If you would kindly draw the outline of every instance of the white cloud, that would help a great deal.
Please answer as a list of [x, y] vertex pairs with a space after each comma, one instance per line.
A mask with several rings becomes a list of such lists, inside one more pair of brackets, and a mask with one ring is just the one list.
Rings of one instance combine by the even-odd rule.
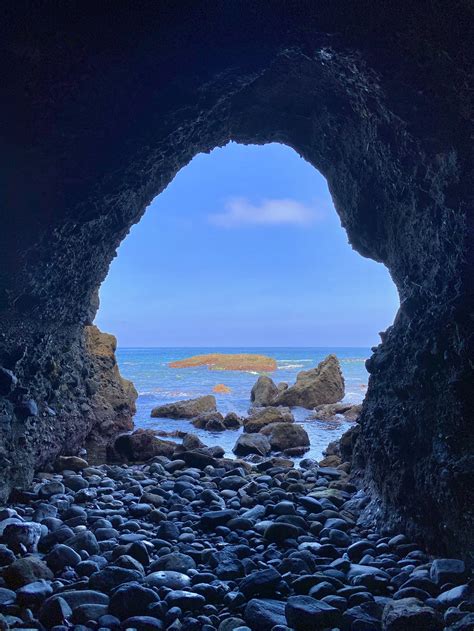
[[218, 227], [231, 228], [247, 225], [281, 225], [306, 226], [322, 218], [322, 213], [304, 204], [292, 199], [264, 199], [258, 204], [252, 204], [247, 198], [239, 197], [230, 199], [225, 203], [225, 212], [208, 215], [208, 220]]

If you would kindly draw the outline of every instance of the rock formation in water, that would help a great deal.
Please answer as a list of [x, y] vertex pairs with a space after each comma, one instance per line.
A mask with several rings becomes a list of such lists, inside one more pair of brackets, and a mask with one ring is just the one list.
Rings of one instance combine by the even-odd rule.
[[298, 406], [310, 409], [325, 404], [332, 404], [341, 400], [344, 396], [344, 380], [337, 357], [331, 353], [314, 368], [306, 371], [299, 372], [295, 383], [292, 387], [285, 383], [277, 386], [272, 379], [266, 376], [260, 376], [251, 391], [251, 403], [256, 406]]
[[266, 406], [270, 406], [276, 398], [280, 391], [278, 387], [271, 378], [262, 374], [252, 388], [250, 398], [252, 405], [257, 407]]
[[334, 354], [329, 355], [314, 368], [306, 371], [299, 372], [295, 383], [279, 393], [274, 400], [273, 405], [299, 406], [311, 409], [322, 404], [335, 403], [341, 400], [344, 396], [344, 380], [338, 359]]
[[206, 395], [204, 396], [175, 402], [158, 406], [152, 409], [151, 413], [151, 417], [156, 418], [189, 419], [195, 418], [202, 414], [217, 412], [216, 403], [216, 398], [212, 395]]
[[469, 556], [474, 548], [474, 436], [472, 418], [473, 219], [471, 214], [474, 165], [472, 150], [472, 67], [471, 52], [472, 4], [466, 0], [403, 3], [307, 2], [295, 3], [223, 3], [218, 11], [213, 3], [117, 3], [112, 14], [102, 2], [78, 11], [75, 3], [33, 4], [6, 3], [2, 18], [2, 83], [7, 111], [2, 120], [2, 154], [9, 157], [0, 173], [3, 197], [0, 244], [0, 495], [3, 500], [14, 486], [29, 484], [35, 470], [53, 462], [59, 454], [78, 453], [94, 425], [87, 383], [92, 367], [84, 339], [84, 326], [90, 324], [93, 298], [122, 240], [153, 199], [195, 155], [232, 141], [247, 143], [281, 142], [289, 145], [326, 177], [335, 206], [352, 246], [362, 255], [386, 264], [400, 294], [400, 311], [367, 364], [370, 378], [354, 455], [359, 478], [372, 497], [365, 515], [389, 528], [403, 529], [435, 548]]
[[263, 408], [256, 408], [251, 411], [251, 413], [243, 422], [245, 432], [250, 433], [259, 432], [264, 427], [273, 423], [293, 423], [295, 419], [289, 408], [285, 407], [280, 407], [270, 406]]

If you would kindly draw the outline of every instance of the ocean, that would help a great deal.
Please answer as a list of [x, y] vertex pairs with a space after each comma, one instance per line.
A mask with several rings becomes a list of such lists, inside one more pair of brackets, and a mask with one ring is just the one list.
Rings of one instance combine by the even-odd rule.
[[[352, 348], [348, 347], [320, 348], [118, 348], [117, 359], [122, 376], [132, 381], [138, 391], [137, 410], [134, 420], [136, 428], [148, 428], [170, 431], [176, 430], [193, 432], [208, 446], [220, 445], [226, 450], [226, 456], [232, 457], [232, 449], [240, 431], [211, 432], [196, 429], [189, 420], [155, 419], [150, 417], [151, 409], [156, 406], [178, 400], [212, 394], [216, 397], [218, 410], [224, 414], [233, 411], [243, 416], [247, 415], [250, 404], [250, 391], [258, 377], [257, 373], [234, 371], [220, 371], [210, 370], [206, 367], [188, 368], [168, 368], [170, 362], [199, 354], [210, 353], [257, 353], [273, 357], [277, 362], [277, 370], [268, 374], [277, 383], [283, 381], [293, 384], [298, 372], [315, 366], [330, 353], [336, 354], [339, 359], [345, 380], [345, 395], [344, 402], [361, 403], [365, 395], [369, 375], [365, 368], [365, 361], [371, 354], [370, 348]], [[304, 457], [320, 459], [327, 444], [344, 433], [353, 424], [344, 420], [331, 421], [309, 420], [311, 411], [301, 408], [292, 408], [296, 421], [303, 424], [309, 435], [311, 447]], [[232, 391], [227, 394], [213, 393], [213, 386], [224, 383]]]

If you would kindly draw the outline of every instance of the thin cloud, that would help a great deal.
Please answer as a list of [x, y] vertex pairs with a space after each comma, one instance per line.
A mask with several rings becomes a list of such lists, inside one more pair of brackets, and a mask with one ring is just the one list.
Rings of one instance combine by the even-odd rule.
[[214, 225], [225, 228], [232, 228], [251, 225], [268, 226], [290, 225], [302, 227], [310, 225], [322, 217], [322, 213], [317, 210], [295, 200], [287, 198], [279, 199], [263, 199], [260, 204], [252, 204], [246, 197], [230, 198], [226, 203], [224, 212], [209, 215], [208, 219]]

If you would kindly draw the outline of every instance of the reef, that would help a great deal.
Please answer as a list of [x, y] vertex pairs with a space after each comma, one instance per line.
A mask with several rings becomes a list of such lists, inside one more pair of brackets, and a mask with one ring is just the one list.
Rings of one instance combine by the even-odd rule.
[[212, 370], [219, 370], [263, 372], [270, 372], [276, 370], [277, 366], [277, 361], [264, 355], [252, 354], [231, 354], [214, 353], [194, 356], [181, 360], [171, 362], [168, 367], [175, 368], [184, 368], [206, 366]]

